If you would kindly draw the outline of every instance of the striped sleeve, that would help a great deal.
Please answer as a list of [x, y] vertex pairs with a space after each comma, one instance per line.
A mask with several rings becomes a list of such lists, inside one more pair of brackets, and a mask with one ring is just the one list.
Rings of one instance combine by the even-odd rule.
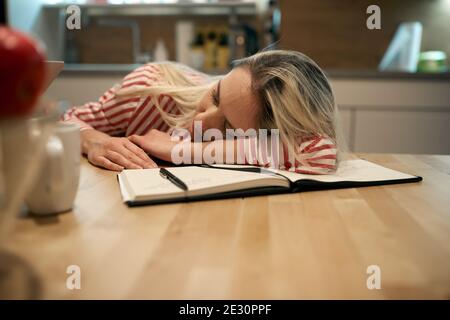
[[128, 122], [136, 107], [136, 105], [140, 99], [138, 98], [134, 98], [118, 99], [114, 98], [105, 102], [90, 102], [83, 105], [73, 107], [66, 112], [63, 116], [63, 121], [78, 124], [80, 128], [80, 130], [93, 129], [112, 135], [120, 135], [124, 133], [128, 125]]
[[130, 87], [145, 87], [150, 86], [158, 79], [159, 73], [159, 69], [155, 66], [151, 64], [141, 66], [125, 76], [123, 80], [108, 90], [95, 102], [90, 102], [80, 106], [75, 106], [71, 108], [61, 117], [63, 122], [70, 122], [79, 125], [80, 130], [93, 129], [112, 135], [121, 135], [125, 134], [137, 108], [143, 103], [142, 98], [138, 97], [121, 97], [117, 95], [117, 90]]
[[243, 140], [240, 148], [245, 150], [245, 163], [248, 164], [274, 168], [305, 174], [329, 174], [334, 172], [337, 168], [337, 148], [335, 144], [331, 139], [321, 136], [313, 136], [308, 138], [298, 139], [297, 143], [294, 150], [290, 150], [285, 144], [280, 145], [275, 141], [263, 141], [259, 140], [255, 137]]
[[301, 141], [295, 148], [295, 152], [289, 152], [285, 146], [283, 146], [283, 163], [280, 169], [292, 171], [297, 173], [308, 174], [326, 174], [333, 173], [337, 168], [337, 147], [331, 139], [321, 136], [317, 136]]

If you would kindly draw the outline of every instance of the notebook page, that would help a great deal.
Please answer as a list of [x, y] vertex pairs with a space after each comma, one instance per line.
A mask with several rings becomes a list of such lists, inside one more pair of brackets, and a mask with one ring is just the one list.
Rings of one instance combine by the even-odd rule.
[[[184, 182], [189, 187], [188, 195], [199, 194], [195, 191], [207, 191], [201, 194], [207, 194], [217, 192], [226, 191], [227, 187], [232, 186], [246, 188], [258, 185], [257, 181], [261, 184], [267, 183], [273, 185], [287, 186], [286, 180], [281, 177], [268, 175], [262, 175], [258, 173], [211, 169], [194, 166], [178, 167], [166, 168], [172, 173]], [[155, 198], [159, 196], [167, 197], [178, 196], [182, 196], [186, 193], [166, 179], [161, 177], [159, 173], [159, 169], [140, 169], [138, 170], [125, 170], [121, 173], [126, 177], [124, 185], [131, 189], [131, 195], [137, 198], [142, 197], [148, 197]]]
[[301, 174], [293, 172], [273, 169], [267, 169], [273, 172], [279, 173], [291, 180], [293, 182], [304, 179], [326, 182], [353, 181], [361, 182], [372, 181], [377, 181], [392, 180], [412, 178], [415, 176], [404, 173], [384, 167], [366, 160], [358, 159], [354, 160], [346, 160], [341, 162], [336, 173], [327, 175], [317, 175]]

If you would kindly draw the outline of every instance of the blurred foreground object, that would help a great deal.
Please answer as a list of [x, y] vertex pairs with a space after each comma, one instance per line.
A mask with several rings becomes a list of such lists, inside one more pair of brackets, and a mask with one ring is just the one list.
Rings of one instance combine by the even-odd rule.
[[45, 147], [50, 136], [57, 122], [58, 117], [58, 113], [47, 108], [38, 108], [42, 111], [29, 118], [24, 118], [0, 119], [0, 184], [3, 188], [0, 188], [0, 243], [12, 228], [17, 215], [19, 212], [29, 191], [34, 184], [42, 165], [45, 155]]
[[28, 36], [20, 32], [4, 26], [0, 26], [0, 94], [1, 98], [0, 103], [0, 118], [11, 117], [21, 117], [31, 114], [39, 96], [43, 89], [46, 71], [45, 62], [45, 54], [39, 47], [37, 43]]
[[57, 120], [58, 115], [56, 111], [49, 108], [38, 108], [38, 100], [44, 89], [46, 78], [45, 54], [33, 40], [23, 33], [0, 25], [0, 164], [0, 240], [4, 238], [11, 228], [29, 190], [34, 182], [43, 159], [45, 145]]

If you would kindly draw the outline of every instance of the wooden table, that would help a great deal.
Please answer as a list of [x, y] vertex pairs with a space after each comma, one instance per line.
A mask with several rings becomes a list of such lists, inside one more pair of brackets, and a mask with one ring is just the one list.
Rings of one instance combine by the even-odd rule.
[[[83, 158], [80, 186], [73, 211], [55, 217], [35, 218], [25, 215], [19, 219], [14, 233], [6, 244], [11, 264], [15, 266], [11, 272], [9, 296], [74, 299], [83, 298], [230, 299], [246, 299], [361, 298], [365, 299], [394, 298], [450, 298], [450, 156], [375, 154], [357, 154], [362, 157], [394, 169], [423, 176], [422, 183], [310, 192], [305, 193], [132, 208], [127, 208], [121, 201], [115, 173], [93, 167]], [[68, 265], [79, 265], [81, 272], [81, 290], [68, 290], [66, 286]], [[381, 289], [368, 290], [366, 283], [369, 265], [378, 265], [381, 271]]]

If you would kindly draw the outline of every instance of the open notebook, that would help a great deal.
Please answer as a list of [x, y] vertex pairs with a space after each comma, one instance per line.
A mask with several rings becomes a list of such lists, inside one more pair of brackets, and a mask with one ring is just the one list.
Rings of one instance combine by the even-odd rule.
[[342, 161], [335, 175], [309, 175], [274, 169], [266, 169], [250, 166], [227, 165], [171, 167], [167, 169], [187, 185], [189, 190], [184, 191], [168, 180], [160, 176], [158, 168], [154, 169], [125, 170], [118, 174], [118, 179], [123, 201], [129, 206], [164, 203], [250, 196], [298, 192], [310, 190], [344, 188], [392, 184], [422, 181], [421, 177], [408, 174], [393, 170], [362, 159]]

